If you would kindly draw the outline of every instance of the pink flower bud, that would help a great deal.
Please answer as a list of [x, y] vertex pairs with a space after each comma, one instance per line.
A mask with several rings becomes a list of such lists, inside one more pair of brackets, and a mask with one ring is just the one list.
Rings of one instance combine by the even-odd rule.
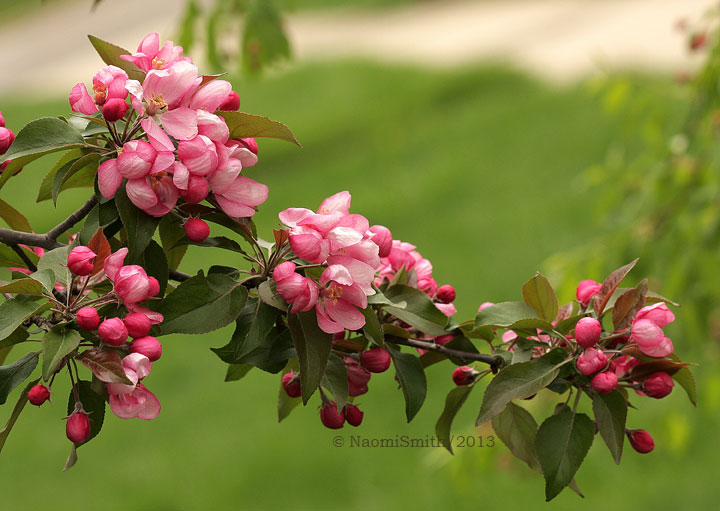
[[600, 373], [596, 375], [592, 378], [591, 383], [592, 387], [598, 392], [602, 394], [609, 394], [613, 389], [617, 387], [618, 383], [618, 379], [616, 373], [609, 371], [605, 371], [607, 372]]
[[97, 254], [85, 246], [77, 246], [70, 251], [67, 263], [68, 267], [73, 274], [81, 276], [86, 276], [90, 274], [94, 267], [94, 260]]
[[143, 313], [134, 312], [126, 315], [123, 319], [123, 322], [129, 335], [134, 338], [138, 338], [146, 336], [150, 331], [152, 324], [149, 318]]
[[152, 145], [147, 142], [140, 140], [132, 140], [124, 144], [120, 153], [116, 161], [117, 165], [116, 169], [119, 174], [129, 179], [135, 179], [147, 176], [150, 172], [157, 156], [157, 152]]
[[392, 233], [387, 227], [380, 225], [374, 225], [369, 229], [373, 234], [372, 241], [379, 246], [379, 257], [387, 257], [392, 249]]
[[627, 355], [622, 355], [615, 358], [611, 361], [610, 370], [614, 372], [618, 375], [623, 375], [630, 372], [633, 368], [641, 363], [639, 359], [631, 357]]
[[281, 384], [283, 388], [289, 397], [294, 398], [300, 397], [302, 394], [301, 387], [298, 374], [292, 370], [291, 371], [283, 375]]
[[453, 372], [452, 377], [455, 384], [459, 386], [463, 386], [468, 385], [473, 382], [479, 373], [475, 370], [467, 366], [462, 366], [456, 368]]
[[662, 398], [670, 394], [674, 386], [674, 382], [671, 376], [664, 372], [657, 372], [648, 376], [645, 380], [643, 392], [650, 397], [658, 399]]
[[13, 132], [9, 129], [4, 127], [0, 127], [0, 156], [6, 153], [14, 141], [15, 137]]
[[215, 144], [207, 137], [203, 135], [198, 135], [190, 140], [184, 140], [179, 143], [177, 151], [178, 156], [191, 174], [203, 176], [212, 173], [217, 167], [219, 162], [217, 150]]
[[114, 98], [107, 101], [102, 108], [102, 114], [106, 121], [111, 122], [116, 122], [124, 117], [129, 107], [127, 103], [124, 99]]
[[344, 412], [346, 420], [351, 426], [358, 427], [362, 422], [364, 414], [357, 406], [349, 403], [344, 406]]
[[578, 321], [575, 330], [575, 337], [579, 345], [585, 349], [590, 348], [596, 344], [600, 339], [602, 331], [602, 327], [599, 321], [596, 319], [588, 317], [584, 317]]
[[87, 413], [83, 411], [74, 411], [68, 418], [66, 424], [66, 435], [68, 439], [76, 444], [80, 444], [86, 441], [89, 437], [91, 433], [90, 421]]
[[485, 309], [494, 305], [496, 304], [492, 302], [483, 302], [478, 308], [478, 312], [479, 312]]
[[154, 297], [158, 295], [160, 291], [160, 286], [159, 282], [156, 278], [152, 276], [148, 276], [148, 290], [147, 297], [149, 298]]
[[365, 369], [372, 373], [381, 373], [386, 371], [389, 367], [391, 363], [391, 358], [388, 352], [381, 348], [372, 348], [374, 349], [367, 350], [361, 353], [360, 358], [360, 362]]
[[586, 376], [593, 374], [605, 368], [608, 360], [607, 357], [603, 351], [593, 348], [589, 348], [580, 355], [577, 361], [577, 367], [580, 373]]
[[218, 108], [218, 110], [223, 111], [235, 111], [239, 110], [240, 106], [240, 100], [239, 96], [235, 91], [231, 91], [225, 99]]
[[587, 307], [592, 297], [593, 297], [599, 292], [603, 285], [591, 280], [582, 280], [578, 285], [576, 292], [576, 296], [578, 301], [582, 303], [583, 306]]
[[50, 396], [50, 392], [49, 388], [44, 385], [34, 385], [28, 393], [28, 401], [32, 404], [36, 406], [41, 406], [44, 402], [48, 400]]
[[85, 330], [89, 331], [94, 330], [98, 326], [100, 319], [97, 310], [93, 307], [88, 307], [81, 308], [77, 312], [77, 322], [79, 327]]
[[657, 326], [661, 328], [674, 321], [675, 317], [664, 302], [660, 302], [650, 306], [643, 307], [635, 316], [633, 322], [641, 320], [650, 320]]
[[91, 115], [98, 111], [98, 110], [93, 99], [89, 94], [86, 87], [83, 83], [77, 83], [71, 90], [69, 97], [69, 101], [72, 111], [78, 113], [82, 113], [86, 115]]
[[146, 336], [137, 338], [130, 342], [129, 347], [131, 353], [137, 353], [145, 356], [152, 362], [158, 361], [162, 354], [162, 346], [156, 338], [151, 336]]
[[638, 343], [638, 348], [645, 354], [654, 357], [665, 357], [673, 352], [673, 345], [669, 338], [665, 337], [664, 333], [661, 328], [650, 319], [633, 320], [631, 331], [631, 339]]
[[230, 141], [237, 143], [238, 147], [247, 149], [254, 154], [257, 155], [259, 150], [258, 145], [255, 138], [248, 137], [246, 138], [235, 138]]
[[5, 127], [5, 120], [3, 116], [1, 110], [0, 112], [0, 127]]
[[194, 204], [199, 203], [207, 197], [209, 193], [209, 185], [207, 179], [202, 176], [198, 176], [190, 175], [188, 180], [187, 189], [180, 189], [180, 195], [187, 203]]
[[123, 266], [125, 258], [128, 252], [128, 248], [122, 248], [117, 251], [106, 257], [104, 264], [104, 269], [105, 273], [110, 280], [114, 282], [117, 271]]
[[323, 425], [330, 429], [338, 429], [342, 428], [345, 422], [345, 416], [343, 412], [339, 411], [335, 402], [331, 402], [322, 406], [320, 414]]
[[343, 359], [346, 366], [348, 380], [349, 396], [354, 397], [367, 393], [368, 389], [367, 385], [371, 377], [371, 373], [361, 366], [358, 361], [349, 357]]
[[150, 294], [150, 281], [144, 269], [137, 265], [127, 265], [122, 267], [115, 273], [114, 288], [116, 293], [123, 302], [133, 304], [145, 300]]
[[122, 320], [118, 318], [111, 318], [103, 321], [98, 328], [98, 335], [103, 341], [112, 346], [120, 346], [124, 344], [128, 337], [128, 332]]
[[293, 313], [309, 311], [316, 305], [319, 295], [319, 289], [317, 285], [314, 281], [295, 272], [295, 264], [291, 262], [287, 261], [275, 267], [273, 271], [273, 279], [276, 283], [276, 289], [278, 293], [288, 304], [292, 305], [291, 312]]
[[190, 218], [184, 223], [184, 228], [186, 235], [191, 241], [199, 243], [205, 241], [209, 237], [210, 231], [209, 225], [204, 221], [198, 218]]
[[445, 304], [451, 303], [455, 300], [456, 296], [456, 292], [453, 286], [449, 285], [443, 285], [438, 288], [436, 296], [439, 301]]
[[654, 448], [654, 441], [651, 435], [645, 430], [639, 429], [637, 430], [627, 430], [627, 436], [632, 447], [639, 453], [645, 454], [651, 452]]

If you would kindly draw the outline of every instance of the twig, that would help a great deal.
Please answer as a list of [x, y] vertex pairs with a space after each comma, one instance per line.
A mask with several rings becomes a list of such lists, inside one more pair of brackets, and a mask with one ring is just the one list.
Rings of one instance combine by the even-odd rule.
[[431, 342], [393, 337], [392, 340], [388, 340], [388, 342], [436, 352], [443, 354], [447, 356], [469, 361], [479, 361], [488, 364], [494, 368], [498, 368], [502, 365], [503, 361], [501, 357], [480, 353], [474, 353], [451, 349], [441, 345]]
[[32, 262], [24, 251], [17, 245], [11, 245], [11, 249], [21, 258], [26, 265], [29, 270], [33, 272], [37, 271], [36, 265]]
[[191, 275], [171, 269], [169, 271], [169, 277], [172, 281], [173, 280], [180, 282], [183, 282], [193, 277]]

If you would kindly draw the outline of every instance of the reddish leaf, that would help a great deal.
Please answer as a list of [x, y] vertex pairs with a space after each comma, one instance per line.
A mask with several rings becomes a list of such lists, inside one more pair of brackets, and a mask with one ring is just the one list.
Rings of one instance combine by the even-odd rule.
[[559, 307], [557, 316], [556, 323], [560, 322], [571, 317], [573, 312], [573, 303], [569, 303]]
[[112, 252], [110, 244], [104, 234], [102, 226], [100, 227], [88, 244], [88, 248], [97, 254], [95, 261], [94, 267], [91, 274], [93, 276], [103, 270], [105, 260]]
[[665, 372], [671, 376], [680, 370], [690, 365], [689, 363], [677, 362], [667, 359], [661, 359], [640, 364], [631, 370], [630, 377], [634, 380], [641, 380], [650, 375], [657, 372]]
[[93, 372], [94, 375], [100, 380], [107, 383], [118, 383], [130, 385], [133, 383], [126, 377], [121, 358], [115, 351], [92, 348], [81, 353], [76, 359]]
[[200, 86], [202, 86], [209, 82], [218, 78], [226, 75], [228, 73], [219, 73], [221, 74], [209, 75], [202, 75], [201, 77], [201, 81]]
[[639, 310], [645, 306], [647, 289], [647, 280], [643, 280], [636, 288], [627, 291], [618, 297], [614, 305], [612, 315], [613, 323], [616, 330], [619, 330], [629, 325]]
[[599, 292], [595, 297], [594, 302], [594, 311], [598, 317], [601, 315], [608, 301], [626, 275], [630, 272], [639, 259], [635, 259], [634, 261], [612, 272], [605, 280]]

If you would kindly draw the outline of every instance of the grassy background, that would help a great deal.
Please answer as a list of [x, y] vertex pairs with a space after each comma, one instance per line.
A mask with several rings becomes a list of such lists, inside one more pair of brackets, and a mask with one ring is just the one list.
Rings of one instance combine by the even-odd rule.
[[[570, 249], [592, 238], [591, 195], [580, 186], [579, 173], [603, 157], [616, 128], [581, 86], [555, 90], [504, 68], [488, 67], [453, 73], [437, 73], [358, 62], [340, 62], [303, 68], [258, 82], [236, 82], [245, 110], [287, 122], [304, 145], [302, 150], [277, 141], [260, 141], [261, 161], [248, 174], [270, 186], [270, 197], [255, 220], [267, 239], [281, 209], [294, 205], [315, 208], [324, 197], [345, 188], [353, 193], [353, 210], [390, 227], [397, 238], [412, 242], [434, 263], [436, 280], [456, 286], [461, 317], [469, 317], [480, 302], [518, 299], [520, 286], [554, 252]], [[404, 434], [421, 439], [430, 434], [451, 386], [449, 365], [428, 370], [430, 389], [426, 405], [411, 425], [404, 424], [402, 397], [390, 373], [372, 376], [369, 393], [358, 400], [366, 415], [362, 427], [331, 432], [320, 425], [315, 400], [279, 425], [274, 419], [279, 377], [254, 371], [242, 382], [223, 384], [224, 366], [207, 348], [227, 343], [228, 329], [206, 335], [163, 338], [164, 354], [146, 383], [164, 403], [161, 415], [154, 421], [121, 421], [108, 413], [102, 434], [79, 452], [80, 462], [70, 473], [59, 473], [69, 448], [61, 422], [68, 390], [64, 381], [56, 384], [54, 406], [27, 409], [0, 457], [3, 508], [104, 509], [353, 509], [541, 507], [543, 480], [509, 457], [504, 447], [458, 449], [454, 459], [441, 449], [365, 449], [332, 447], [334, 435], [393, 438]], [[583, 503], [567, 491], [547, 507], [573, 509], [710, 507], [720, 493], [709, 479], [716, 465], [720, 381], [708, 366], [699, 368], [701, 407], [694, 411], [680, 390], [660, 402], [642, 401], [640, 410], [630, 412], [629, 426], [649, 429], [656, 438], [656, 452], [643, 457], [629, 450], [621, 467], [616, 468], [599, 438], [576, 479], [588, 497]], [[29, 167], [2, 190], [2, 198], [27, 212], [36, 231], [43, 232], [84, 201], [85, 191], [64, 193], [55, 212], [51, 203], [35, 205], [29, 198], [50, 162]], [[67, 101], [29, 102], [19, 98], [2, 98], [0, 106], [10, 127], [16, 130], [34, 117], [68, 113]], [[491, 431], [471, 429], [481, 396], [477, 390], [455, 423], [457, 434], [491, 435]], [[191, 251], [182, 268], [189, 273], [213, 261], [234, 263], [233, 255]], [[677, 108], [668, 84], [653, 80], [659, 108]], [[542, 396], [525, 404], [532, 409], [547, 409], [557, 396]], [[675, 344], [684, 354], [682, 339]]]

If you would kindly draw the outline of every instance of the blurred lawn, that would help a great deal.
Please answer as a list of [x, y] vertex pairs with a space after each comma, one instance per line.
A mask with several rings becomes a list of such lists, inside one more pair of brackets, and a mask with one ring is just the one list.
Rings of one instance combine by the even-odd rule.
[[[470, 317], [480, 302], [518, 299], [520, 286], [554, 252], [569, 249], [593, 237], [587, 213], [593, 198], [577, 184], [579, 172], [602, 158], [615, 129], [581, 86], [556, 91], [514, 72], [490, 67], [455, 73], [438, 73], [355, 62], [311, 66], [257, 82], [235, 83], [243, 101], [242, 109], [286, 122], [305, 146], [302, 150], [282, 142], [261, 140], [261, 162], [247, 173], [270, 186], [270, 197], [255, 219], [267, 239], [281, 209], [291, 206], [317, 207], [323, 197], [346, 188], [353, 193], [353, 210], [390, 227], [397, 238], [412, 242], [434, 263], [437, 281], [456, 285], [460, 317]], [[358, 400], [366, 414], [363, 426], [333, 432], [323, 428], [316, 413], [317, 399], [279, 425], [274, 418], [279, 378], [255, 370], [242, 382], [223, 384], [224, 366], [207, 348], [226, 344], [230, 330], [205, 335], [163, 338], [164, 354], [146, 383], [163, 401], [163, 413], [154, 421], [121, 421], [108, 413], [102, 434], [79, 452], [80, 464], [67, 474], [59, 472], [69, 449], [61, 422], [68, 385], [56, 384], [55, 405], [26, 410], [0, 458], [3, 509], [293, 509], [337, 509], [540, 508], [544, 497], [542, 479], [508, 457], [505, 447], [458, 449], [455, 459], [440, 449], [365, 449], [332, 447], [335, 435], [393, 438], [400, 434], [422, 439], [431, 434], [451, 385], [449, 366], [430, 368], [428, 402], [411, 425], [404, 424], [402, 397], [389, 373], [373, 376], [369, 393]], [[583, 502], [567, 491], [548, 506], [554, 509], [634, 509], [710, 508], [720, 492], [710, 479], [717, 465], [720, 380], [707, 365], [698, 371], [702, 384], [699, 410], [694, 410], [680, 389], [663, 401], [637, 403], [643, 407], [630, 413], [629, 426], [649, 429], [658, 446], [652, 455], [640, 456], [629, 449], [621, 467], [616, 468], [599, 437], [577, 479], [588, 498]], [[43, 232], [81, 203], [86, 192], [64, 193], [55, 212], [50, 202], [35, 206], [27, 191], [36, 189], [48, 163], [28, 168], [4, 188], [1, 197], [28, 212], [36, 231]], [[4, 97], [0, 105], [9, 126], [16, 130], [34, 117], [68, 113], [67, 100], [42, 103]], [[457, 434], [471, 434], [481, 395], [477, 390], [455, 423]], [[181, 269], [190, 272], [209, 265], [207, 252], [193, 249]], [[234, 256], [221, 253], [211, 261], [235, 263]], [[526, 404], [532, 408], [551, 404], [545, 396]], [[675, 107], [658, 91], [658, 104], [663, 108]], [[683, 339], [677, 339], [678, 352], [683, 353]]]

